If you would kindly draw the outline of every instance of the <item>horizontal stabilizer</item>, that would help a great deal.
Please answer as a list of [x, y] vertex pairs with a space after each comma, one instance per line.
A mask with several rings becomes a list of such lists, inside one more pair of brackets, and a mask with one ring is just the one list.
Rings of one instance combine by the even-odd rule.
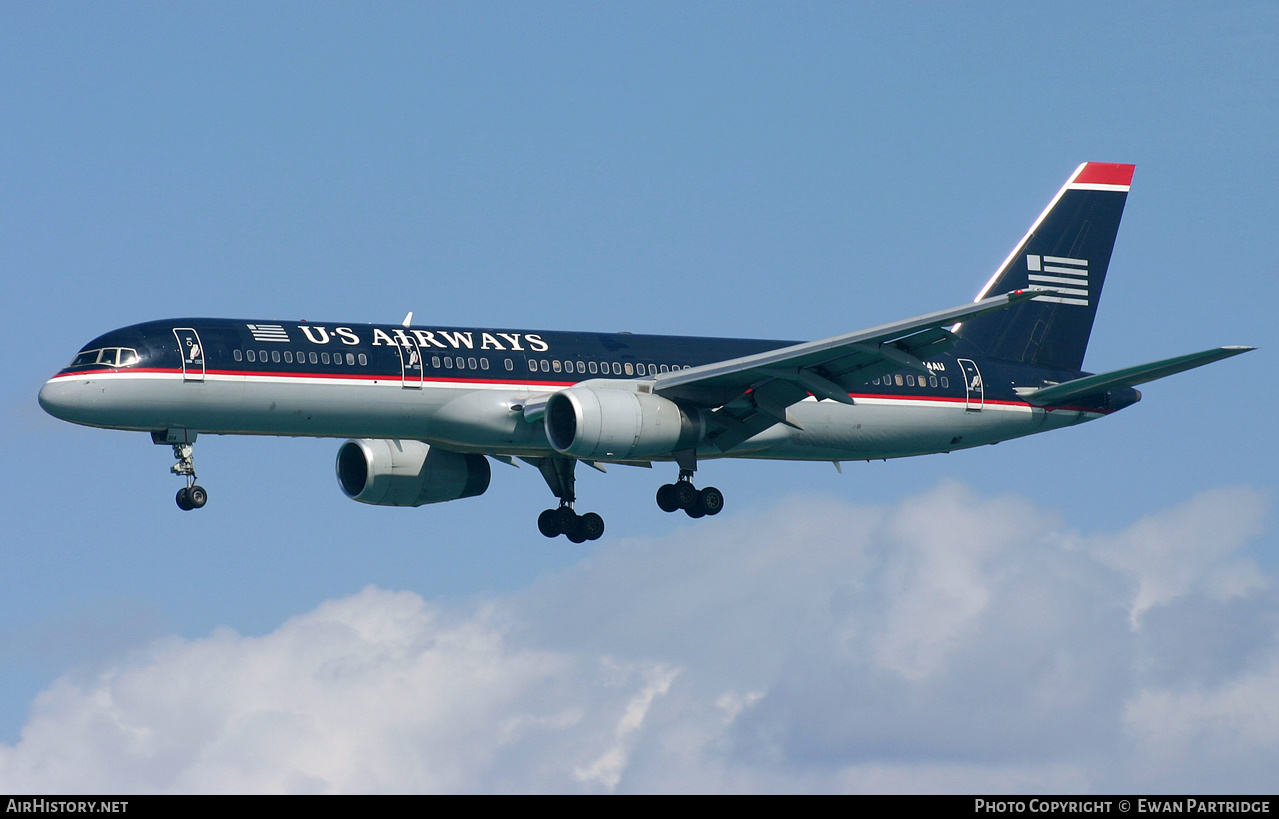
[[1057, 404], [1121, 387], [1131, 387], [1237, 355], [1256, 348], [1245, 346], [1226, 346], [1096, 375], [1089, 376], [1063, 383], [1042, 388], [1022, 396], [1028, 402], [1038, 405]]

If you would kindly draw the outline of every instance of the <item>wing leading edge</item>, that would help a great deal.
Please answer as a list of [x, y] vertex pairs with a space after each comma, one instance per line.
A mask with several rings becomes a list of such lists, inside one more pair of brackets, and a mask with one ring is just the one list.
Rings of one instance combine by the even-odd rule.
[[810, 395], [851, 405], [850, 391], [874, 378], [904, 368], [929, 372], [921, 359], [950, 349], [956, 338], [946, 327], [975, 317], [1001, 310], [1054, 291], [1019, 290], [941, 311], [828, 338], [659, 375], [654, 379], [653, 392], [668, 398], [679, 399], [712, 410], [709, 417], [722, 428], [708, 439], [724, 452], [779, 422], [799, 428], [787, 412], [787, 408]]

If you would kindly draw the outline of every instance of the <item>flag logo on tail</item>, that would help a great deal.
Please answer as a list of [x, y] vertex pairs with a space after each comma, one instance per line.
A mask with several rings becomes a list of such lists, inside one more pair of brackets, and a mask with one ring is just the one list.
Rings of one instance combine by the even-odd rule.
[[1044, 256], [1030, 254], [1026, 256], [1029, 283], [1031, 287], [1040, 286], [1057, 291], [1056, 295], [1037, 296], [1032, 300], [1039, 301], [1084, 306], [1089, 305], [1088, 276], [1088, 261], [1084, 259], [1054, 256]]

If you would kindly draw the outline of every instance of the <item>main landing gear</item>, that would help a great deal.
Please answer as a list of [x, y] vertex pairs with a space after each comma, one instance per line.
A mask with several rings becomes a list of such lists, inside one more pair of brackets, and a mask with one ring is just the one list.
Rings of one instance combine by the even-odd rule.
[[183, 440], [177, 443], [173, 439], [174, 431], [164, 431], [152, 433], [153, 442], [157, 444], [171, 444], [174, 457], [178, 460], [169, 468], [173, 474], [185, 477], [187, 485], [176, 493], [177, 506], [185, 512], [204, 507], [208, 498], [207, 491], [196, 483], [197, 478], [194, 465], [193, 448], [195, 432], [180, 431]]
[[559, 508], [543, 510], [538, 519], [538, 529], [545, 537], [552, 538], [562, 534], [575, 543], [597, 540], [604, 533], [605, 525], [601, 516], [593, 512], [580, 515], [573, 508], [575, 500], [575, 473], [576, 459], [549, 457], [540, 460], [536, 464], [551, 490], [560, 500]]
[[721, 491], [714, 487], [707, 487], [699, 491], [692, 483], [693, 469], [681, 469], [677, 482], [673, 484], [665, 484], [658, 489], [656, 499], [658, 506], [665, 512], [669, 513], [683, 509], [689, 517], [699, 518], [718, 514], [724, 508], [724, 497]]
[[[592, 512], [580, 515], [574, 510], [576, 458], [546, 457], [539, 459], [523, 459], [538, 467], [551, 490], [560, 501], [558, 507], [544, 510], [538, 517], [538, 530], [550, 539], [564, 534], [574, 544], [597, 539], [603, 535], [605, 525], [601, 516]], [[716, 487], [709, 487], [699, 490], [693, 484], [695, 461], [690, 453], [677, 453], [681, 467], [677, 483], [663, 485], [657, 492], [657, 503], [662, 510], [668, 513], [683, 509], [691, 518], [717, 515], [724, 508], [724, 496]]]
[[549, 538], [564, 534], [571, 542], [578, 543], [597, 539], [603, 534], [605, 526], [602, 517], [593, 511], [579, 516], [569, 504], [563, 502], [558, 508], [544, 510], [538, 517], [538, 529], [545, 536]]

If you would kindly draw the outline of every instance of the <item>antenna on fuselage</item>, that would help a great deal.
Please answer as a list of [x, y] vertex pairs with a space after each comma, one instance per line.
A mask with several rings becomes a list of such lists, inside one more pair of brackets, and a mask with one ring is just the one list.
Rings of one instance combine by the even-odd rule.
[[413, 311], [409, 311], [406, 316], [402, 323], [402, 327], [410, 328], [413, 315]]

